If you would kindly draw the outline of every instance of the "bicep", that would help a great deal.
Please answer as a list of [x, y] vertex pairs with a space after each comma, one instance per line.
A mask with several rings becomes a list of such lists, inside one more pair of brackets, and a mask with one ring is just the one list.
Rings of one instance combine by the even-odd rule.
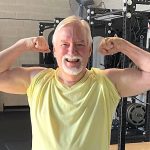
[[0, 91], [8, 93], [17, 94], [26, 94], [26, 91], [30, 84], [32, 76], [36, 74], [42, 70], [44, 69], [40, 67], [35, 67], [35, 68], [33, 67], [29, 68], [17, 67], [19, 68], [14, 68], [6, 71], [2, 73], [0, 73]]
[[8, 93], [19, 94], [24, 94], [26, 93], [26, 89], [29, 83], [30, 79], [27, 73], [26, 69], [22, 68], [13, 68], [15, 69], [6, 70], [5, 72], [1, 73], [0, 74], [0, 91]]
[[129, 68], [125, 69], [121, 69], [116, 71], [112, 76], [115, 76], [114, 79], [113, 79], [119, 94], [121, 95], [119, 96], [125, 97], [137, 95], [150, 89], [150, 83], [149, 79], [150, 77], [150, 73], [144, 72], [137, 69]]

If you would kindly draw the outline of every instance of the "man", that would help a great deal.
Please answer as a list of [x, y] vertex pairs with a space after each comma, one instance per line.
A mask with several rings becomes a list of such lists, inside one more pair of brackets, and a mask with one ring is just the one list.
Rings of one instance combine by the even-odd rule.
[[120, 38], [114, 37], [103, 39], [99, 46], [99, 50], [103, 55], [108, 55], [120, 52], [126, 55], [137, 65], [139, 69], [134, 69], [130, 68], [126, 69], [112, 69], [102, 70], [94, 68], [90, 70], [86, 69], [87, 64], [92, 50], [91, 46], [92, 40], [89, 26], [85, 21], [73, 16], [71, 16], [63, 20], [57, 27], [53, 35], [54, 55], [57, 59], [58, 67], [56, 70], [39, 67], [23, 68], [24, 67], [11, 68], [11, 66], [16, 59], [25, 52], [31, 50], [37, 52], [49, 52], [47, 43], [43, 37], [33, 37], [20, 40], [12, 46], [0, 53], [0, 91], [19, 94], [27, 94], [30, 108], [32, 127], [32, 133], [33, 137], [32, 142], [32, 150], [109, 150], [111, 125], [112, 121], [112, 116], [116, 108], [121, 97], [135, 95], [150, 89], [150, 54], [147, 52]]

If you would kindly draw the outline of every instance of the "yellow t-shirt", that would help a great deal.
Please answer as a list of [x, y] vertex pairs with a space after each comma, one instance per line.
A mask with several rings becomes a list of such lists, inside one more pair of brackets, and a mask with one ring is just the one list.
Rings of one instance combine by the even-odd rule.
[[110, 137], [112, 121], [112, 117], [118, 104], [120, 97], [117, 92], [115, 87], [107, 77], [101, 73], [101, 70], [93, 68], [91, 70], [87, 71], [85, 75], [81, 80], [71, 87], [64, 85], [58, 81], [57, 75], [57, 70], [47, 69], [37, 74], [32, 81], [30, 86], [27, 91], [28, 99], [30, 107], [31, 118], [32, 128], [32, 150], [109, 150]]

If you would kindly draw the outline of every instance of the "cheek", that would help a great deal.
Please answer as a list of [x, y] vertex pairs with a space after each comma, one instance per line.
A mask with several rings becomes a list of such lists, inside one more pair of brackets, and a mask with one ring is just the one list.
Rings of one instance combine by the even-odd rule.
[[62, 49], [60, 47], [56, 47], [55, 49], [55, 53], [54, 51], [56, 57], [58, 57], [58, 58], [64, 55], [65, 55], [66, 52]]
[[91, 54], [91, 50], [86, 49], [82, 51], [81, 50], [81, 55], [86, 58], [89, 58]]
[[55, 57], [57, 61], [58, 64], [61, 64], [62, 63], [62, 59], [65, 54], [64, 52], [58, 51], [60, 52], [55, 52]]
[[60, 54], [61, 53], [56, 53], [56, 58], [59, 62], [62, 58], [64, 56]]

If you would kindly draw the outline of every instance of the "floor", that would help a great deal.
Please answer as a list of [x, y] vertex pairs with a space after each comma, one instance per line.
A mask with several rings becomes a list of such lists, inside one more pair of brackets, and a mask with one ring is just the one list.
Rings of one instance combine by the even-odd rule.
[[[31, 132], [31, 128], [30, 115], [29, 110], [17, 111], [10, 111], [6, 110], [8, 111], [2, 112], [0, 114], [0, 150], [31, 150], [32, 145], [31, 142], [31, 136], [32, 138]], [[139, 143], [126, 144], [126, 150], [150, 150], [150, 142], [148, 143], [139, 142]], [[117, 144], [116, 146], [115, 144], [110, 146], [110, 150], [118, 150]]]
[[31, 150], [31, 125], [29, 117], [29, 111], [19, 111], [21, 112], [15, 111], [11, 111], [0, 113], [0, 150]]
[[[126, 150], [150, 150], [150, 142], [142, 142], [138, 143], [126, 144], [125, 149]], [[110, 148], [110, 150], [118, 150], [118, 146], [116, 145], [111, 145]]]

